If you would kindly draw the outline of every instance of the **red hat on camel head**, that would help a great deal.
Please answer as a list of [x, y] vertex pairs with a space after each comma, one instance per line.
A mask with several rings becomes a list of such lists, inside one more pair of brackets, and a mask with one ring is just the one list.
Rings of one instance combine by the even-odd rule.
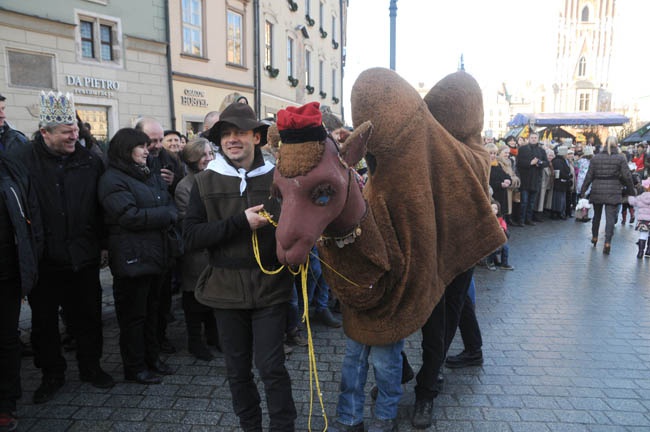
[[311, 141], [322, 141], [327, 137], [327, 133], [322, 123], [322, 117], [319, 102], [311, 102], [299, 107], [288, 107], [278, 112], [277, 119], [277, 127], [283, 144], [300, 143]]

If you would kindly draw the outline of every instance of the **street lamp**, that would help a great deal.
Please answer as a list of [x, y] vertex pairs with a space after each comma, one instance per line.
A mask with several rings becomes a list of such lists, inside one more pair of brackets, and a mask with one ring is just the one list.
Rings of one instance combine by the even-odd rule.
[[390, 0], [389, 12], [390, 20], [390, 69], [395, 71], [395, 51], [396, 29], [396, 20], [397, 4], [397, 0]]

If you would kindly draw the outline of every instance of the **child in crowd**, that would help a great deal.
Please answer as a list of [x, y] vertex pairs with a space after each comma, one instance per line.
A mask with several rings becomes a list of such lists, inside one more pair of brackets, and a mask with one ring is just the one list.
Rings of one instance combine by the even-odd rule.
[[632, 205], [636, 210], [636, 214], [638, 221], [636, 228], [639, 233], [639, 238], [637, 242], [638, 248], [637, 258], [639, 259], [643, 258], [645, 248], [645, 257], [650, 259], [650, 242], [648, 242], [648, 238], [650, 229], [650, 178], [644, 180], [641, 182], [644, 192], [637, 196], [628, 196], [629, 204]]
[[[487, 269], [495, 271], [497, 266], [505, 270], [515, 270], [509, 263], [509, 246], [507, 241], [502, 247], [498, 249], [489, 256], [487, 260]], [[510, 232], [501, 212], [500, 204], [497, 201], [493, 200], [491, 206], [493, 212], [497, 218], [507, 238], [510, 238]]]

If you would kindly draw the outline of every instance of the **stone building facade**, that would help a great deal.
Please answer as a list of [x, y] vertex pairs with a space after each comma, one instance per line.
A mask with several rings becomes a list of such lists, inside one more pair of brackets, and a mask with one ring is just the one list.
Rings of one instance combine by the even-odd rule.
[[335, 114], [342, 116], [342, 88], [347, 0], [179, 0], [169, 2], [171, 70], [175, 124], [178, 130], [189, 135], [201, 131], [205, 114], [211, 111], [220, 111], [242, 95], [262, 118], [274, 117], [277, 111], [288, 106], [314, 101], [330, 106]]

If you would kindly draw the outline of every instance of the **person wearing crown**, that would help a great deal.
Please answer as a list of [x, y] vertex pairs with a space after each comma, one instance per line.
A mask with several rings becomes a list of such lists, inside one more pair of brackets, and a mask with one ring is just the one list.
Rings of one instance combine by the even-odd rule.
[[99, 388], [111, 388], [114, 384], [113, 378], [100, 367], [103, 345], [101, 311], [102, 292], [99, 277], [100, 264], [107, 265], [107, 253], [101, 250], [103, 227], [97, 193], [97, 183], [103, 171], [103, 162], [78, 142], [79, 133], [72, 96], [68, 94], [41, 92], [39, 129], [33, 140], [22, 148], [17, 157], [26, 166], [41, 209], [43, 224], [45, 228], [43, 256], [39, 265], [39, 279], [28, 297], [32, 312], [32, 339], [35, 367], [42, 369], [42, 382], [33, 395], [33, 402], [37, 404], [49, 401], [64, 384], [67, 365], [61, 351], [58, 321], [58, 310], [61, 305], [66, 312], [69, 329], [77, 341], [77, 358], [80, 380]]

